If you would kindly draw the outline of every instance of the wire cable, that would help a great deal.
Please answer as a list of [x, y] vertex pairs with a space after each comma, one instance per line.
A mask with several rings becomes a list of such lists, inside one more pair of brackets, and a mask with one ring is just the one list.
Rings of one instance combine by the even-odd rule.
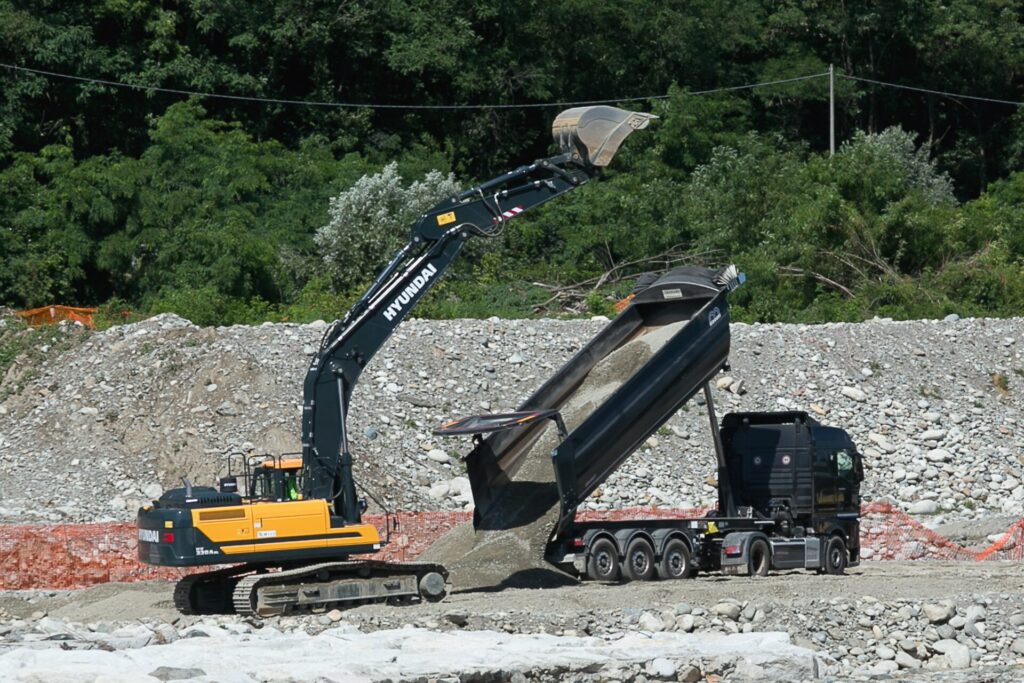
[[[111, 80], [86, 77], [4, 63], [0, 63], [0, 67], [11, 71], [28, 73], [54, 78], [113, 87], [183, 96], [267, 104], [336, 108], [396, 110], [478, 110], [501, 109], [527, 109], [607, 104], [669, 99], [667, 94], [594, 100], [550, 102], [546, 103], [459, 105], [417, 105], [340, 102], [271, 98], [225, 94], [134, 84]], [[731, 92], [809, 80], [828, 76], [828, 71], [818, 74], [697, 91], [682, 92], [683, 95], [705, 95], [723, 92]]]
[[837, 73], [836, 77], [849, 80], [922, 93], [938, 95], [952, 98], [963, 99], [1016, 106], [1024, 106], [1024, 102], [1008, 100], [943, 91], [936, 90], [861, 77]]

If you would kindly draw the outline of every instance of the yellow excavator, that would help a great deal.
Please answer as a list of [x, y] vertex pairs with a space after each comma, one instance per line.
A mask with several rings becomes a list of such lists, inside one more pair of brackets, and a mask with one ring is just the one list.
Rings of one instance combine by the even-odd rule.
[[415, 221], [408, 242], [396, 253], [346, 315], [328, 327], [311, 362], [304, 381], [301, 454], [232, 459], [217, 487], [192, 485], [188, 480], [138, 511], [138, 557], [144, 563], [171, 567], [230, 566], [187, 576], [176, 585], [174, 600], [181, 612], [197, 614], [233, 612], [266, 616], [297, 610], [381, 600], [397, 602], [443, 599], [448, 589], [448, 573], [441, 564], [349, 559], [354, 555], [371, 555], [381, 550], [394, 527], [394, 517], [388, 514], [384, 539], [376, 527], [361, 520], [368, 503], [357, 493], [346, 423], [352, 393], [363, 370], [416, 303], [440, 279], [469, 238], [498, 236], [505, 223], [534, 207], [585, 184], [608, 165], [629, 133], [647, 127], [653, 115], [605, 106], [566, 109], [553, 120], [552, 133], [559, 153], [513, 170], [438, 203]]

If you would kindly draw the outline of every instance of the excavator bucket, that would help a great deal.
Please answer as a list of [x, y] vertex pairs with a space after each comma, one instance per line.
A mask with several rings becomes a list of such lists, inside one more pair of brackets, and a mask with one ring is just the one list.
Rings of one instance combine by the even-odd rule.
[[596, 167], [604, 167], [610, 163], [622, 143], [633, 131], [646, 128], [651, 120], [659, 117], [646, 113], [629, 111], [609, 106], [590, 106], [569, 109], [562, 112], [556, 117], [552, 125], [552, 132], [555, 143], [563, 153], [570, 153], [576, 158]]

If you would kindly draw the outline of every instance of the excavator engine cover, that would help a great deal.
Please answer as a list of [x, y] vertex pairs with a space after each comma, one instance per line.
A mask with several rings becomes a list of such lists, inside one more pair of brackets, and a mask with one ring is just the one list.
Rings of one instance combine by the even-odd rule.
[[646, 113], [629, 111], [609, 106], [590, 106], [569, 109], [562, 112], [557, 116], [552, 125], [553, 137], [561, 152], [568, 153], [592, 166], [603, 167], [610, 163], [623, 141], [633, 132], [647, 127], [651, 120], [659, 117]]

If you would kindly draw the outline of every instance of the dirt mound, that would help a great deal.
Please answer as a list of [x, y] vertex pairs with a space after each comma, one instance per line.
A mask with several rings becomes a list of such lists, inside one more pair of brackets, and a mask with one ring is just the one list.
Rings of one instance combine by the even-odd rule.
[[[494, 501], [476, 530], [471, 522], [464, 523], [441, 538], [425, 551], [420, 559], [446, 564], [457, 589], [477, 589], [495, 587], [535, 587], [572, 580], [544, 561], [545, 546], [558, 517], [558, 496], [550, 454], [559, 442], [554, 425], [550, 425], [524, 458], [521, 468], [495, 497]], [[571, 432], [645, 363], [684, 323], [653, 329], [616, 350], [596, 365], [584, 381], [562, 406], [561, 413], [567, 429]]]

